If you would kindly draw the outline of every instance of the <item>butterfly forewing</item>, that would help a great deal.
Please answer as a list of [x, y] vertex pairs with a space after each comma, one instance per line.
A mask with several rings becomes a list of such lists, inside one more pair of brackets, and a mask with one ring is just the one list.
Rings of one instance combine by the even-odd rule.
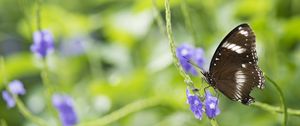
[[257, 87], [262, 88], [264, 87], [264, 78], [261, 71], [257, 65], [257, 60], [258, 60], [255, 48], [255, 36], [249, 25], [245, 24], [241, 24], [231, 31], [222, 41], [218, 47], [211, 61], [209, 70], [209, 74], [208, 81], [210, 78], [210, 84], [219, 90], [230, 99], [242, 102], [244, 104], [250, 104], [254, 99], [249, 95], [253, 87]]

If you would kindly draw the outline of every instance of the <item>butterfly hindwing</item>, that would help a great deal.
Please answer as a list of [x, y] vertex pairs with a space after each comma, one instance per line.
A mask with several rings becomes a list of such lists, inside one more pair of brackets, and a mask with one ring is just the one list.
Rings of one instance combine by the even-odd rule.
[[211, 61], [209, 71], [209, 79], [214, 80], [210, 81], [211, 85], [218, 89], [225, 95], [229, 98], [233, 100], [242, 102], [244, 104], [250, 104], [254, 99], [249, 95], [252, 89], [257, 86], [262, 89], [264, 86], [264, 78], [261, 71], [257, 65], [257, 60], [258, 60], [255, 48], [255, 36], [249, 25], [245, 24], [241, 24], [231, 31], [222, 41], [218, 47]]

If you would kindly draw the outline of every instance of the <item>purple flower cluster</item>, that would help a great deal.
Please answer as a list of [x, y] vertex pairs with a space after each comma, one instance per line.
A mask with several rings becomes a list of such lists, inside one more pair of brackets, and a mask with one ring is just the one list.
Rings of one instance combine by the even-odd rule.
[[15, 101], [11, 95], [8, 91], [4, 90], [3, 92], [2, 90], [2, 98], [6, 101], [8, 108], [11, 108], [15, 106]]
[[55, 94], [54, 96], [53, 94], [52, 101], [53, 105], [55, 106], [59, 113], [59, 116], [63, 126], [72, 126], [76, 125], [78, 121], [77, 116], [74, 109], [73, 102], [72, 98], [69, 96], [65, 95], [61, 95]]
[[40, 57], [45, 58], [48, 54], [54, 50], [54, 44], [53, 37], [50, 31], [46, 30], [41, 30], [43, 31], [38, 31], [34, 33], [33, 38], [34, 43], [31, 46], [31, 51]]
[[216, 97], [212, 96], [210, 92], [208, 91], [209, 90], [205, 91], [205, 99], [204, 104], [205, 108], [203, 108], [203, 104], [198, 96], [196, 95], [191, 94], [187, 88], [186, 95], [187, 93], [187, 102], [190, 106], [191, 111], [194, 113], [195, 118], [200, 119], [201, 121], [202, 117], [202, 112], [203, 114], [204, 110], [208, 118], [214, 118], [218, 115], [220, 114], [220, 109], [218, 107], [218, 99]]
[[193, 112], [196, 118], [201, 120], [202, 118], [202, 114], [204, 110], [202, 108], [203, 106], [201, 101], [198, 96], [190, 94], [189, 90], [187, 88], [186, 92], [187, 98], [187, 102], [190, 106], [191, 111]]
[[203, 69], [204, 61], [204, 52], [202, 48], [195, 48], [191, 45], [187, 44], [183, 44], [176, 48], [176, 54], [180, 62], [180, 63], [185, 71], [185, 72], [190, 73], [193, 75], [198, 75], [197, 71], [189, 61], [194, 62], [199, 67]]
[[24, 87], [22, 82], [18, 80], [13, 80], [15, 81], [10, 82], [8, 86], [8, 90], [10, 91], [3, 90], [5, 91], [2, 91], [2, 98], [6, 101], [8, 108], [10, 108], [14, 107], [16, 103], [12, 95], [23, 95], [27, 92], [26, 91]]
[[62, 56], [70, 57], [75, 56], [77, 56], [83, 54], [85, 51], [85, 46], [84, 42], [89, 40], [85, 39], [87, 38], [81, 37], [76, 37], [69, 39], [65, 41], [60, 44], [59, 51], [61, 52]]
[[210, 92], [207, 90], [205, 93], [205, 108], [206, 114], [209, 118], [213, 118], [220, 114], [220, 109], [218, 107], [218, 101], [217, 97], [212, 96]]

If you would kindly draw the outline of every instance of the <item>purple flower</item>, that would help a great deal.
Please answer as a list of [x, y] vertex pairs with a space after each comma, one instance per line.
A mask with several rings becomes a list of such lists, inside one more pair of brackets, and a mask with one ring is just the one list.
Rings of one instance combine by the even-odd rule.
[[76, 56], [77, 56], [84, 53], [85, 52], [84, 41], [89, 41], [85, 39], [87, 38], [79, 37], [74, 37], [69, 40], [62, 42], [59, 49], [62, 55], [67, 57]]
[[194, 113], [194, 115], [196, 118], [201, 120], [202, 118], [203, 109], [202, 108], [203, 106], [201, 101], [198, 96], [190, 94], [189, 90], [187, 88], [186, 92], [187, 98], [187, 102], [190, 106], [190, 110]]
[[50, 31], [46, 30], [41, 30], [43, 31], [38, 31], [34, 33], [33, 37], [34, 41], [33, 45], [31, 45], [31, 51], [39, 56], [43, 58], [45, 58], [47, 55], [48, 54], [54, 50], [54, 44], [52, 35]]
[[211, 118], [215, 118], [216, 116], [220, 114], [220, 109], [218, 107], [218, 101], [217, 97], [212, 96], [210, 92], [207, 90], [206, 89], [205, 96], [205, 110], [207, 117]]
[[191, 45], [187, 44], [183, 44], [176, 48], [176, 54], [179, 59], [180, 63], [185, 71], [185, 72], [190, 73], [193, 75], [198, 75], [197, 71], [196, 70], [193, 66], [193, 65], [188, 62], [189, 61], [196, 63], [197, 66], [198, 64], [198, 67], [203, 68], [204, 62], [204, 52], [202, 48], [195, 48]]
[[6, 91], [6, 90], [2, 92], [2, 96], [5, 101], [6, 101], [8, 108], [11, 108], [15, 106], [15, 101], [12, 95], [12, 94], [17, 95], [23, 95], [27, 92], [26, 91], [24, 87], [22, 82], [18, 80], [13, 80], [15, 81], [10, 82], [8, 86], [8, 88], [10, 92]]
[[2, 96], [5, 101], [6, 101], [8, 108], [11, 108], [15, 106], [15, 101], [11, 95], [8, 91], [4, 90], [3, 92], [2, 90]]
[[55, 106], [59, 113], [60, 119], [63, 125], [64, 126], [74, 126], [78, 122], [76, 113], [75, 113], [73, 105], [73, 102], [72, 98], [66, 95], [61, 95], [55, 94], [57, 95], [53, 95], [52, 100], [53, 105]]
[[18, 80], [13, 80], [15, 81], [10, 82], [8, 86], [9, 89], [11, 93], [18, 95], [23, 95], [27, 92], [26, 91], [24, 87], [22, 82]]

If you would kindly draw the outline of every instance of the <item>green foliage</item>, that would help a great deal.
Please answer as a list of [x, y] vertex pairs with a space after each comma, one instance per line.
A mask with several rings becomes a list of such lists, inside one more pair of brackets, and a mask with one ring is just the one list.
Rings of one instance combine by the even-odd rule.
[[[53, 0], [49, 1], [42, 1], [41, 12], [41, 23], [42, 29], [49, 29], [54, 33], [56, 51], [46, 59], [49, 66], [49, 83], [55, 87], [54, 91], [71, 95], [75, 102], [75, 109], [79, 116], [81, 125], [87, 124], [92, 120], [110, 119], [106, 125], [116, 126], [121, 125], [135, 126], [170, 125], [174, 126], [191, 125], [210, 125], [210, 120], [206, 118], [200, 121], [194, 118], [187, 105], [185, 93], [186, 85], [182, 78], [172, 63], [171, 55], [165, 32], [165, 24], [162, 28], [158, 25], [154, 11], [157, 11], [164, 23], [165, 12], [163, 0], [144, 1], [136, 0], [106, 0], [70, 1]], [[288, 107], [295, 109], [299, 109], [300, 92], [298, 90], [300, 78], [300, 43], [300, 17], [300, 3], [296, 0], [207, 0], [184, 0], [171, 0], [172, 29], [176, 46], [184, 42], [193, 43], [204, 48], [207, 56], [206, 64], [209, 64], [209, 60], [220, 41], [234, 27], [244, 22], [249, 23], [256, 35], [259, 60], [259, 65], [266, 74], [273, 78], [282, 90]], [[11, 1], [7, 0], [0, 0], [0, 55], [5, 57], [5, 73], [0, 73], [0, 90], [4, 89], [3, 76], [9, 81], [16, 79], [23, 81], [28, 93], [20, 98], [28, 109], [35, 115], [45, 120], [51, 120], [49, 124], [55, 124], [53, 113], [46, 111], [45, 88], [42, 84], [41, 72], [44, 64], [30, 52], [33, 32], [37, 30], [36, 13], [37, 6], [36, 1], [24, 0]], [[222, 95], [220, 105], [221, 113], [216, 119], [219, 125], [280, 125], [282, 114], [274, 113], [252, 106], [246, 106], [229, 100]], [[20, 116], [17, 108], [7, 109], [4, 101], [0, 97], [0, 125], [16, 126], [25, 125], [32, 125], [32, 121]], [[272, 84], [268, 82], [264, 91], [255, 90], [252, 94], [257, 100], [280, 107], [280, 98]], [[70, 43], [74, 41], [80, 41], [84, 51], [77, 54], [69, 55], [63, 52], [62, 43]], [[299, 116], [289, 116], [288, 125], [300, 125]], [[197, 88], [203, 82], [197, 77], [191, 77]], [[117, 112], [127, 113], [121, 117]], [[187, 14], [182, 10], [186, 5]], [[70, 49], [78, 50], [77, 46]], [[156, 5], [156, 10], [153, 5], [153, 1]], [[154, 104], [146, 104], [150, 102]]]

